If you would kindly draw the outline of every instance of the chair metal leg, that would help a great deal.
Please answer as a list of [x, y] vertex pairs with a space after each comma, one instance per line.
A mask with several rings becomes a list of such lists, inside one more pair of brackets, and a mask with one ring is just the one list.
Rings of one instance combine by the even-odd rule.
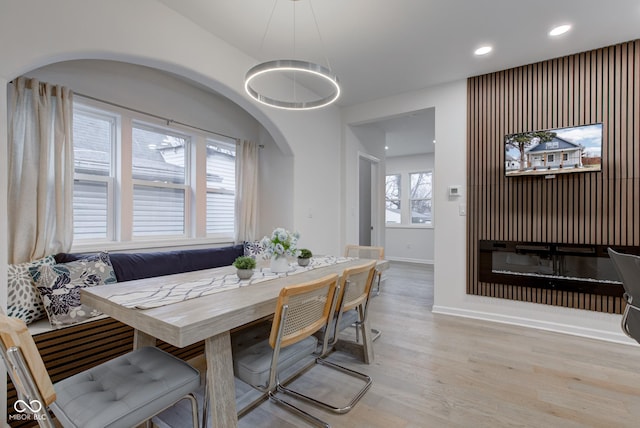
[[208, 389], [206, 381], [206, 375], [205, 377], [204, 388], [203, 397], [203, 401], [202, 408], [203, 406], [202, 423], [201, 427], [206, 428], [208, 425], [208, 410], [209, 404]]
[[[268, 394], [270, 399], [277, 404], [281, 405], [288, 410], [294, 412], [315, 425], [324, 428], [330, 428], [329, 424], [301, 409], [288, 402], [276, 397], [274, 393], [270, 391]], [[282, 392], [282, 387], [278, 385], [277, 390]]]
[[[178, 402], [186, 399], [190, 401], [191, 406], [192, 410], [192, 428], [200, 428], [199, 422], [198, 407], [197, 399], [194, 393], [189, 393], [182, 397]], [[176, 404], [177, 402], [173, 404], [160, 411], [150, 418], [144, 421], [142, 425], [146, 428], [151, 428], [157, 426], [153, 423], [152, 419], [157, 415]]]
[[373, 328], [371, 328], [370, 331], [371, 331], [373, 335], [372, 340], [373, 341], [377, 340], [380, 336], [381, 335], [381, 331], [377, 329]]
[[199, 426], [198, 404], [195, 395], [192, 393], [190, 393], [184, 398], [189, 399], [192, 409], [192, 424], [193, 428], [198, 428]]
[[344, 414], [351, 410], [364, 395], [372, 385], [372, 381], [371, 377], [367, 375], [337, 364], [328, 361], [323, 358], [317, 358], [316, 363], [335, 369], [365, 381], [365, 385], [361, 389], [351, 400], [346, 406], [340, 407], [336, 407], [291, 389], [278, 385], [278, 390], [284, 393], [318, 406], [327, 410], [340, 414]]
[[[42, 397], [39, 389], [32, 376], [27, 362], [20, 348], [16, 347], [5, 348], [4, 343], [0, 340], [0, 354], [5, 365], [10, 378], [16, 387], [16, 391], [19, 399], [23, 402], [38, 408], [38, 409], [32, 412], [28, 409], [34, 416], [40, 428], [54, 428], [55, 425]], [[39, 406], [32, 404], [33, 402], [41, 404]]]

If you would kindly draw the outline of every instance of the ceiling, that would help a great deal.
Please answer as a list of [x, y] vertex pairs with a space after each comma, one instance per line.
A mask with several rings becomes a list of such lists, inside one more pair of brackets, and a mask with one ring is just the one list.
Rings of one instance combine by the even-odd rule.
[[[330, 67], [340, 80], [343, 91], [337, 104], [347, 106], [439, 84], [635, 39], [640, 37], [640, 1], [633, 0], [321, 0], [157, 0], [259, 61], [288, 58], [303, 59]], [[564, 22], [573, 25], [570, 32], [555, 38], [548, 36], [548, 30]], [[472, 51], [484, 44], [493, 45], [493, 51], [484, 57], [475, 57]]]
[[[348, 106], [466, 78], [640, 38], [640, 1], [632, 0], [298, 0], [157, 0], [260, 62], [277, 59], [300, 59], [328, 66], [339, 78], [343, 90], [337, 105]], [[434, 152], [434, 109], [427, 109], [399, 117], [394, 117], [360, 126], [372, 126], [386, 133], [387, 157]], [[571, 31], [555, 38], [548, 35], [550, 29], [561, 24], [571, 24]], [[494, 51], [482, 57], [473, 55], [474, 50], [483, 45], [491, 45]]]

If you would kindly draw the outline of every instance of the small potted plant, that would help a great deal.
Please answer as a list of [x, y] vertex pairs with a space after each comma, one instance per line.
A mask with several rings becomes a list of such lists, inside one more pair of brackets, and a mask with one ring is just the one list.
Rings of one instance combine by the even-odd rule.
[[234, 261], [233, 265], [237, 270], [237, 275], [241, 280], [245, 280], [251, 278], [253, 274], [253, 270], [256, 266], [256, 260], [249, 256], [239, 256]]
[[309, 263], [312, 256], [312, 252], [310, 250], [306, 249], [301, 249], [299, 254], [298, 257], [298, 264], [301, 266], [307, 266]]

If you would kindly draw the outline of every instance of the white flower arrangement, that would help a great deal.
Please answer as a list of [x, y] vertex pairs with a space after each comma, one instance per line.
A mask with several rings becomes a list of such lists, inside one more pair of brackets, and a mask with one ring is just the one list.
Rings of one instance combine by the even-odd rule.
[[291, 232], [283, 228], [276, 228], [272, 233], [271, 237], [265, 236], [261, 241], [264, 253], [264, 257], [268, 259], [275, 256], [277, 258], [284, 256], [296, 257], [301, 253], [297, 248], [297, 242], [300, 236], [298, 232]]

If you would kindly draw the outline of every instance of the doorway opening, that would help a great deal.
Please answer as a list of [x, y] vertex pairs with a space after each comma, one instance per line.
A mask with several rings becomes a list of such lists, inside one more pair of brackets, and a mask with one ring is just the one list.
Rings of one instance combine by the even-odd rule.
[[358, 190], [359, 218], [359, 245], [370, 246], [375, 246], [380, 244], [380, 232], [377, 227], [379, 219], [378, 214], [378, 209], [380, 198], [379, 181], [379, 160], [372, 156], [361, 153], [359, 153], [358, 176], [359, 186]]

